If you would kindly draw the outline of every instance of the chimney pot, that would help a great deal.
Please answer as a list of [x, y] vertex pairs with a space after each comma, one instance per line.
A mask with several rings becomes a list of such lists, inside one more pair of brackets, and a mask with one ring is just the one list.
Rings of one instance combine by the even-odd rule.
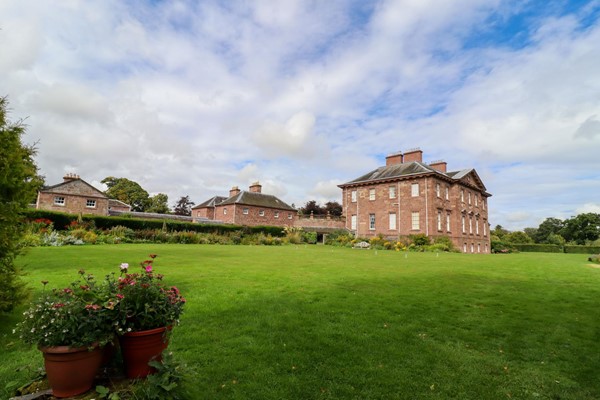
[[229, 196], [230, 197], [231, 197], [235, 196], [241, 192], [238, 186], [234, 186], [230, 189]]
[[404, 153], [404, 163], [413, 162], [422, 162], [422, 156], [423, 152], [418, 148], [407, 151], [407, 152]]
[[397, 152], [391, 154], [386, 157], [386, 166], [394, 165], [398, 164], [402, 164], [404, 156], [403, 156], [402, 152]]
[[255, 193], [261, 193], [261, 191], [262, 187], [258, 181], [256, 182], [255, 182], [249, 187], [249, 191]]

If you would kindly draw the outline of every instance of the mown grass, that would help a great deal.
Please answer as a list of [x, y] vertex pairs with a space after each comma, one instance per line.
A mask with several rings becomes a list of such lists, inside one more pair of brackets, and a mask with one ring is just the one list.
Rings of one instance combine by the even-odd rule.
[[[280, 247], [188, 245], [109, 245], [77, 247], [35, 248], [19, 259], [33, 288], [41, 288], [40, 280], [47, 279], [51, 285], [66, 285], [81, 267], [98, 276], [117, 270], [121, 261], [136, 265], [150, 253], [160, 254], [154, 267], [182, 290], [189, 301], [180, 326], [175, 330], [170, 347], [178, 359], [187, 364], [192, 378], [185, 388], [192, 399], [453, 399], [600, 399], [600, 306], [600, 269], [590, 267], [583, 255], [545, 254], [478, 255], [405, 253], [301, 245]], [[39, 353], [22, 345], [10, 333], [21, 312], [0, 317], [3, 361], [0, 365], [0, 383], [25, 382], [31, 375], [31, 368], [18, 369], [27, 365], [36, 368], [42, 364]]]

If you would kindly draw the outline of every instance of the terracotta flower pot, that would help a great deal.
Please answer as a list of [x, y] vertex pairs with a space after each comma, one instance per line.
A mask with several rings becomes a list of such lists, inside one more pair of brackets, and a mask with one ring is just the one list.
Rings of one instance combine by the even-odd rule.
[[131, 379], [142, 378], [157, 371], [152, 367], [147, 364], [153, 360], [161, 361], [161, 354], [168, 346], [167, 327], [162, 327], [145, 331], [129, 332], [119, 337], [119, 340], [125, 368], [126, 376]]
[[46, 373], [54, 396], [59, 398], [70, 397], [86, 392], [91, 389], [97, 372], [102, 362], [103, 352], [102, 348], [96, 346], [91, 352], [87, 347], [82, 347], [72, 348], [67, 346], [40, 347], [43, 354]]

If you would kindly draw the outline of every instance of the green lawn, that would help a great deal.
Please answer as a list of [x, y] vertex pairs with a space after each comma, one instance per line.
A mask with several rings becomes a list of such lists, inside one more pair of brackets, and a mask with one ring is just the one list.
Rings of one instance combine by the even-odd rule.
[[[67, 284], [81, 268], [100, 277], [126, 262], [136, 265], [150, 253], [159, 253], [154, 269], [165, 274], [169, 283], [178, 285], [189, 301], [180, 326], [175, 330], [170, 347], [178, 359], [186, 363], [193, 375], [190, 399], [596, 399], [600, 396], [600, 269], [590, 267], [584, 255], [527, 253], [508, 255], [431, 254], [360, 250], [322, 246], [285, 246], [281, 247], [196, 245], [107, 245], [75, 247], [35, 248], [19, 259], [33, 288], [41, 289], [40, 281], [47, 278], [51, 286]], [[11, 332], [23, 309], [0, 319], [2, 362], [0, 366], [0, 396], [7, 397], [6, 384], [25, 383], [42, 361], [38, 351], [21, 345]]]

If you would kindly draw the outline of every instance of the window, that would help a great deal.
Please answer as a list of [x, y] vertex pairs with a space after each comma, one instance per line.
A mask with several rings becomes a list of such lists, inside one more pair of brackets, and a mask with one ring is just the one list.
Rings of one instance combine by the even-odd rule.
[[376, 190], [374, 189], [370, 189], [369, 192], [369, 200], [375, 200], [376, 196]]
[[482, 199], [482, 209], [485, 210], [486, 208], [486, 203], [484, 199]]
[[87, 199], [86, 202], [86, 207], [89, 208], [96, 208], [96, 200], [91, 199]]
[[448, 200], [449, 200], [449, 188], [447, 185], [445, 188], [445, 199]]
[[460, 196], [461, 202], [465, 203], [464, 202], [464, 190], [461, 189]]
[[414, 197], [418, 197], [419, 195], [419, 184], [417, 183], [413, 183], [411, 186], [411, 196]]
[[369, 214], [369, 229], [371, 230], [375, 230], [375, 214]]
[[471, 253], [474, 253], [474, 244], [472, 243], [470, 247], [471, 251]]
[[227, 207], [223, 208], [223, 214], [226, 215], [227, 215], [227, 208], [225, 208]]
[[472, 234], [473, 233], [472, 218], [470, 215], [469, 220], [469, 234]]
[[396, 230], [396, 213], [389, 213], [389, 230]]
[[451, 217], [450, 219], [450, 214], [447, 214], [446, 217], [446, 231], [449, 232], [451, 231], [451, 227], [450, 223]]
[[477, 245], [477, 252], [480, 253], [481, 253], [481, 246], [479, 242]]
[[465, 217], [463, 214], [462, 219], [462, 233], [466, 233], [465, 224]]
[[356, 215], [352, 215], [351, 218], [351, 230], [356, 230], [357, 228], [357, 217]]
[[487, 222], [485, 219], [483, 222], [483, 235], [486, 236], [487, 236]]
[[419, 212], [412, 212], [411, 215], [411, 225], [412, 230], [419, 230], [420, 228], [420, 216]]
[[56, 196], [55, 198], [54, 196], [54, 203], [55, 205], [64, 206], [65, 204], [65, 197], [60, 196]]
[[249, 213], [249, 209], [247, 208], [243, 208], [243, 213], [244, 215], [248, 215]]
[[436, 185], [436, 195], [438, 198], [441, 197], [440, 185], [438, 182]]
[[357, 191], [355, 190], [354, 189], [351, 193], [351, 202], [356, 202], [357, 200]]
[[440, 211], [438, 211], [437, 216], [437, 227], [438, 231], [442, 231], [442, 212]]
[[277, 211], [275, 212], [274, 213], [274, 218], [278, 219], [279, 217], [279, 212]]
[[479, 234], [479, 219], [476, 219], [475, 223], [476, 233], [478, 236]]
[[389, 198], [392, 199], [396, 198], [396, 186], [390, 186], [389, 189]]
[[265, 211], [263, 210], [259, 210], [259, 216], [265, 216]]
[[467, 251], [467, 245], [465, 242], [463, 245], [463, 253], [466, 253]]
[[475, 195], [475, 200], [474, 198], [475, 206], [478, 206], [478, 195]]
[[291, 220], [293, 218], [292, 213], [288, 213], [288, 219]]
[[471, 202], [471, 192], [468, 192], [468, 203], [470, 206]]

